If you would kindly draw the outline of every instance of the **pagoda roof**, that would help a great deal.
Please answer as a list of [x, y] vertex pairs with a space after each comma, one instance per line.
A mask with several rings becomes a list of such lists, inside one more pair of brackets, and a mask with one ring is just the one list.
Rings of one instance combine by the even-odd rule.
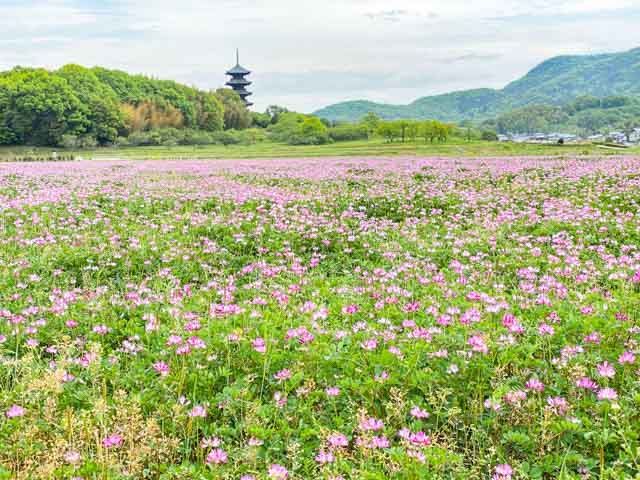
[[244, 97], [252, 95], [252, 93], [248, 91], [243, 89], [238, 89], [240, 90], [235, 90], [236, 93], [241, 96]]
[[227, 75], [247, 75], [251, 73], [251, 72], [238, 64], [235, 64], [237, 65], [225, 73], [227, 73]]
[[253, 83], [243, 78], [234, 78], [232, 79], [226, 83], [226, 85], [233, 86], [237, 85], [240, 86], [247, 86], [252, 84]]

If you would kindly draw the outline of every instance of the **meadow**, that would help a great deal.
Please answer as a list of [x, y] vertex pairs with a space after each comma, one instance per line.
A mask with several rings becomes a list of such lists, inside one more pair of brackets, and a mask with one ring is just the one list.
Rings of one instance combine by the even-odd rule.
[[268, 480], [301, 479], [640, 479], [640, 158], [629, 156], [460, 158], [451, 144], [441, 146], [452, 149], [438, 157], [419, 156], [331, 158], [277, 158], [269, 160], [163, 161], [103, 160], [0, 165], [0, 479], [217, 479]]
[[349, 156], [358, 157], [401, 156], [427, 156], [466, 157], [558, 156], [573, 157], [579, 156], [634, 155], [640, 154], [640, 146], [627, 149], [605, 148], [590, 144], [547, 145], [543, 144], [520, 144], [508, 142], [470, 141], [454, 136], [445, 143], [426, 143], [422, 141], [389, 143], [380, 138], [368, 140], [340, 142], [322, 145], [312, 145], [296, 146], [270, 141], [266, 141], [248, 145], [156, 146], [147, 146], [87, 149], [83, 150], [46, 147], [0, 147], [0, 161], [13, 161], [26, 159], [49, 158], [54, 151], [58, 157], [71, 156], [77, 159], [134, 159], [138, 160], [155, 159], [187, 160], [192, 159], [251, 159]]

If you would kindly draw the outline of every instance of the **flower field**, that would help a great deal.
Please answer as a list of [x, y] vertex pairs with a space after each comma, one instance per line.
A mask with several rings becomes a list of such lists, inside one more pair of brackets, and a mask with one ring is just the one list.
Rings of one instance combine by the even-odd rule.
[[494, 479], [640, 479], [640, 157], [600, 159], [424, 159], [414, 158], [203, 161], [106, 161], [0, 164], [0, 478], [33, 479]]

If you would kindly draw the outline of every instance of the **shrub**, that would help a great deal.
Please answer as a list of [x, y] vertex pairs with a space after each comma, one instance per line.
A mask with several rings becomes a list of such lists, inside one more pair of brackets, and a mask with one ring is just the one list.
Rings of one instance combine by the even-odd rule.
[[265, 141], [267, 137], [265, 131], [261, 129], [252, 128], [235, 132], [237, 138], [239, 143], [243, 145], [251, 145]]
[[329, 129], [328, 134], [331, 139], [336, 142], [347, 141], [364, 140], [368, 139], [368, 134], [367, 127], [363, 125], [341, 125]]
[[329, 136], [327, 127], [321, 122], [321, 120], [315, 117], [308, 117], [299, 125], [298, 130], [294, 135], [289, 138], [288, 143], [291, 145], [317, 145], [329, 143], [331, 140]]
[[481, 135], [481, 139], [487, 141], [496, 141], [498, 140], [498, 136], [496, 132], [494, 131], [487, 130], [483, 131]]
[[64, 148], [72, 149], [74, 148], [78, 148], [79, 140], [77, 135], [70, 134], [66, 134], [64, 135], [63, 135], [60, 142], [60, 146]]
[[236, 134], [232, 131], [224, 131], [222, 132], [217, 132], [212, 135], [212, 143], [216, 144], [227, 145], [232, 145], [240, 143], [240, 142]]

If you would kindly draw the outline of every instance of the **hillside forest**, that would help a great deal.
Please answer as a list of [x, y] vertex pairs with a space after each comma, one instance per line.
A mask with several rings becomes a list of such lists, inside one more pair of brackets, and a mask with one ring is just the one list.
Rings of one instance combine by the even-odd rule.
[[386, 119], [371, 111], [352, 121], [338, 121], [291, 111], [281, 106], [270, 106], [264, 113], [249, 111], [236, 93], [229, 89], [205, 91], [172, 81], [156, 79], [98, 67], [88, 68], [76, 65], [67, 65], [55, 71], [18, 67], [0, 74], [0, 145], [23, 145], [59, 147], [73, 149], [103, 146], [145, 146], [254, 144], [267, 141], [292, 145], [318, 145], [335, 142], [365, 140], [376, 138], [389, 142], [413, 142], [444, 143], [452, 136], [472, 140], [497, 140], [499, 134], [515, 133], [560, 132], [588, 135], [607, 132], [613, 129], [629, 132], [640, 125], [640, 99], [629, 96], [581, 96], [562, 105], [533, 104], [511, 110], [483, 121], [465, 119], [454, 124], [430, 119]]
[[174, 82], [97, 67], [87, 68], [77, 65], [67, 65], [55, 71], [18, 67], [0, 74], [0, 145], [24, 145], [75, 148], [93, 148], [97, 146], [121, 146], [235, 144], [252, 144], [267, 140], [294, 145], [316, 145], [339, 141], [362, 140], [378, 134], [390, 142], [414, 140], [419, 136], [431, 142], [445, 142], [453, 130], [453, 126], [433, 121], [412, 122], [406, 121], [383, 122], [373, 114], [351, 124], [339, 124], [271, 105], [264, 113], [250, 112], [236, 93], [227, 88], [208, 92]]

